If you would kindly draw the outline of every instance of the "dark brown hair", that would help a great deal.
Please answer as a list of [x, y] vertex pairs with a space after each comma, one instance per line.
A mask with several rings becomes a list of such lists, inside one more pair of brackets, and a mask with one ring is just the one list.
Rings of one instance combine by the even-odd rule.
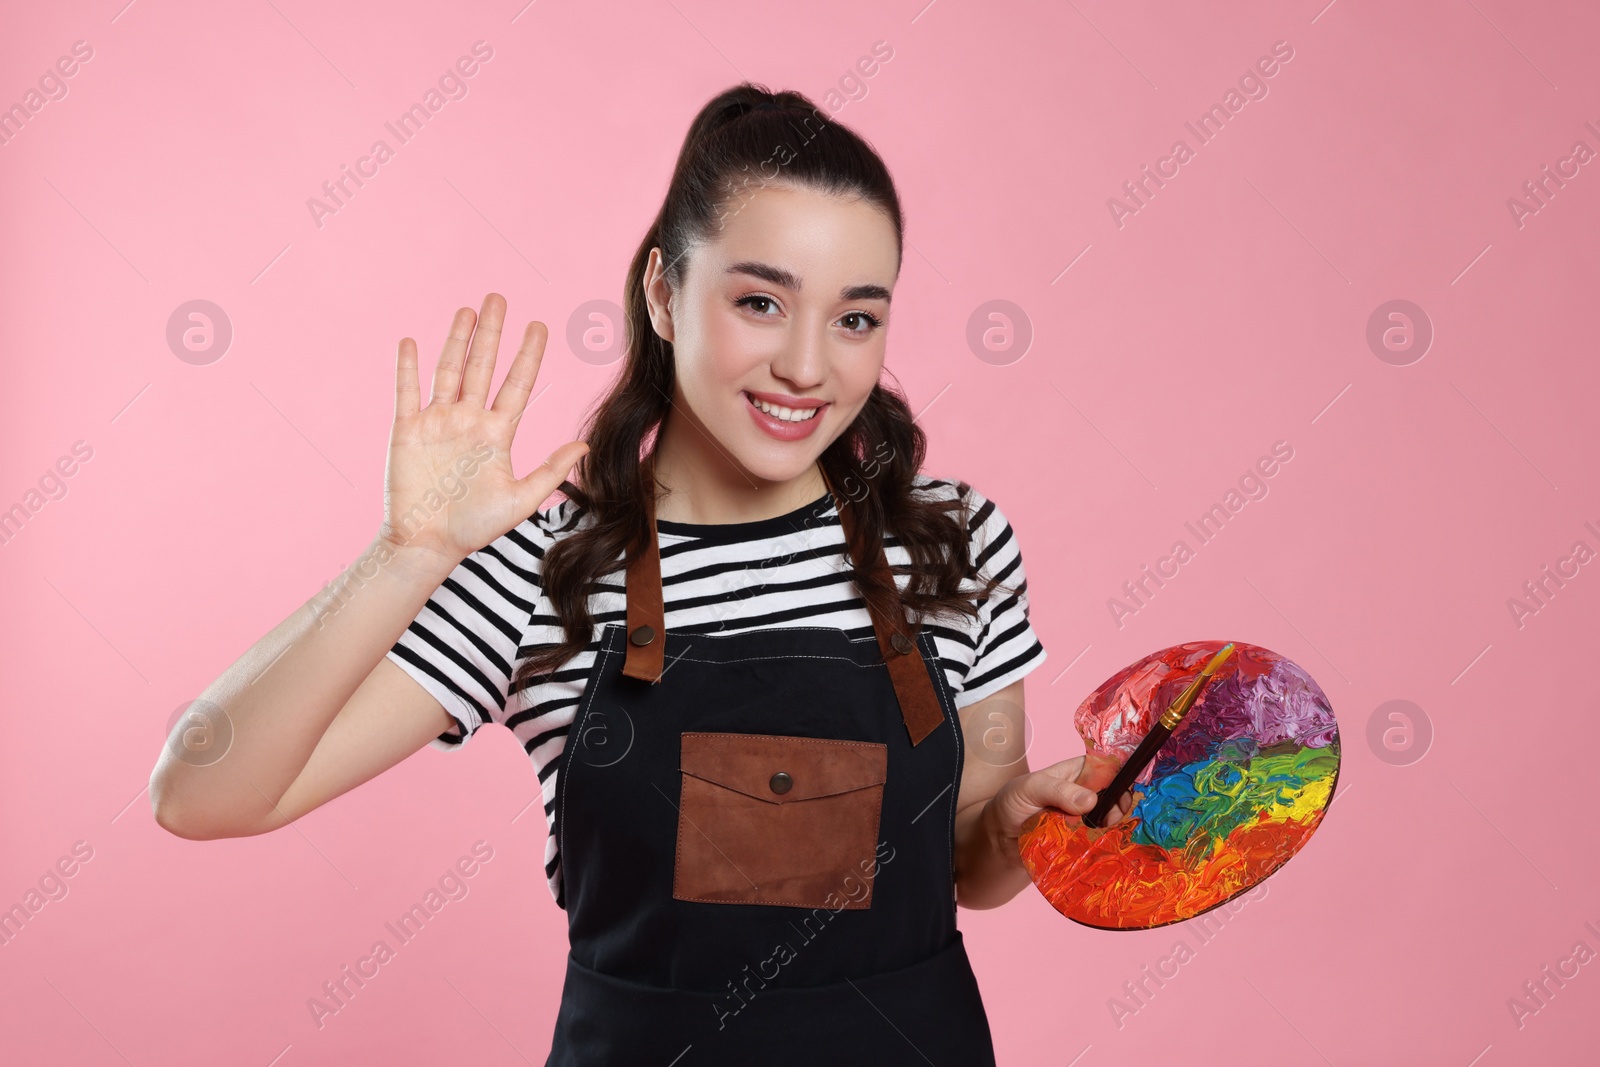
[[[800, 93], [770, 91], [746, 81], [715, 96], [697, 114], [684, 139], [662, 207], [633, 254], [625, 285], [625, 359], [611, 390], [585, 422], [583, 437], [591, 449], [576, 464], [576, 479], [558, 487], [575, 504], [567, 519], [588, 513], [594, 520], [558, 537], [543, 555], [542, 584], [565, 632], [562, 643], [534, 647], [514, 677], [513, 692], [556, 669], [595, 639], [588, 600], [599, 578], [619, 573], [648, 535], [642, 464], [674, 396], [674, 347], [654, 331], [643, 292], [651, 248], [660, 247], [669, 288], [680, 292], [693, 246], [710, 240], [749, 189], [777, 183], [863, 200], [881, 210], [894, 224], [898, 249], [903, 252], [903, 215], [890, 174], [876, 152], [854, 132], [828, 118]], [[977, 600], [993, 594], [999, 579], [989, 576], [963, 592], [961, 582], [979, 577], [970, 557], [966, 482], [957, 483], [958, 500], [931, 500], [914, 497], [911, 490], [926, 453], [926, 440], [903, 396], [878, 382], [855, 421], [822, 452], [820, 462], [835, 491], [847, 496], [863, 546], [894, 532], [912, 559], [911, 567], [890, 569], [908, 576], [908, 587], [898, 598], [919, 620], [928, 615], [978, 614]], [[871, 610], [893, 617], [897, 592], [892, 582], [879, 587], [852, 565], [852, 577]]]

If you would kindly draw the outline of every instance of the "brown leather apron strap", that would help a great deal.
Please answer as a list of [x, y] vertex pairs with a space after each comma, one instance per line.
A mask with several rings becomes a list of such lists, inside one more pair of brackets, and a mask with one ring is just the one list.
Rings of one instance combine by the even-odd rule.
[[664, 671], [664, 605], [655, 514], [655, 484], [652, 453], [640, 465], [647, 533], [642, 548], [628, 559], [626, 578], [626, 619], [628, 646], [622, 671], [624, 675], [653, 683], [659, 681]]
[[[904, 721], [913, 747], [944, 722], [944, 716], [917, 641], [920, 625], [907, 621], [897, 596], [895, 618], [887, 619], [868, 604], [879, 649], [888, 667]], [[878, 537], [866, 551], [871, 558], [854, 557], [857, 565], [894, 589], [882, 539]], [[848, 500], [834, 489], [823, 470], [823, 477], [837, 504], [847, 547], [855, 544], [855, 516]]]
[[643, 549], [629, 560], [626, 575], [626, 619], [628, 646], [622, 674], [654, 683], [658, 681], [664, 670], [664, 608], [659, 549], [655, 526], [654, 485], [646, 467], [645, 505], [648, 534]]
[[[628, 645], [622, 674], [650, 682], [659, 681], [664, 671], [664, 609], [658, 540], [656, 535], [652, 460], [641, 465], [645, 480], [645, 505], [649, 534], [641, 550], [627, 562], [626, 585]], [[902, 610], [895, 619], [886, 619], [877, 611], [870, 612], [881, 655], [885, 660], [911, 742], [914, 746], [944, 722], [944, 716], [916, 638], [920, 627], [905, 619]], [[857, 566], [893, 584], [881, 538], [868, 550], [875, 557], [864, 562], [852, 555]], [[854, 518], [848, 499], [835, 492], [824, 471], [823, 477], [839, 511], [847, 547], [854, 544]]]

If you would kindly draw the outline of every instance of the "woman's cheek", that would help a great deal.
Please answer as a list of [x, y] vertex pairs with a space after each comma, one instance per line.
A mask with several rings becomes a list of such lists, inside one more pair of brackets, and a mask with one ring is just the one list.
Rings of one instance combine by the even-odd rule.
[[859, 373], [852, 375], [851, 388], [853, 394], [858, 398], [862, 407], [881, 378], [884, 364], [884, 352], [881, 345], [872, 358], [862, 361]]
[[710, 321], [702, 337], [703, 344], [700, 355], [703, 376], [710, 381], [725, 383], [735, 383], [745, 380], [761, 363], [769, 361], [770, 354], [762, 351], [761, 339], [747, 325], [730, 316], [717, 316]]

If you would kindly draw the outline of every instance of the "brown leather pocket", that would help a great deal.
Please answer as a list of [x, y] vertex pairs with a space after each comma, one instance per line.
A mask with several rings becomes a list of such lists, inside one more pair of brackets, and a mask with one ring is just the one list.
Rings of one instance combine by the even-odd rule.
[[879, 743], [764, 734], [688, 732], [681, 735], [681, 786], [673, 897], [681, 900], [858, 909], [869, 908], [876, 867], [874, 861], [887, 767], [887, 745]]

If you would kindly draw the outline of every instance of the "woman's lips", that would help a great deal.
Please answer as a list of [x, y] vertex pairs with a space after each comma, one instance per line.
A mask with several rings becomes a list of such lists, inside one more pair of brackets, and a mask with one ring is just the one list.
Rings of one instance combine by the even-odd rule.
[[816, 409], [816, 413], [803, 421], [795, 422], [788, 422], [764, 412], [753, 403], [749, 394], [742, 391], [741, 396], [756, 425], [773, 438], [786, 441], [794, 441], [804, 439], [815, 431], [829, 405], [825, 404]]

